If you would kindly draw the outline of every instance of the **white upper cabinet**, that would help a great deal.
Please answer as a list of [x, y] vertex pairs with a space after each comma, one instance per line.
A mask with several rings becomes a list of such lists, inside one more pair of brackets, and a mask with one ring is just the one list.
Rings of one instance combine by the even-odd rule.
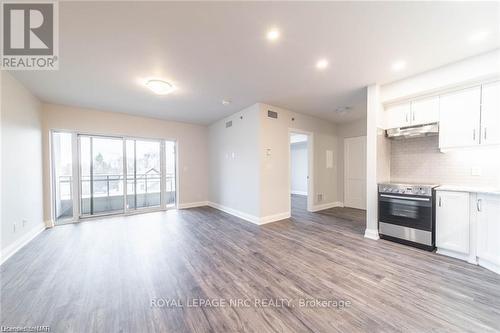
[[477, 226], [478, 236], [477, 243], [477, 256], [479, 260], [483, 260], [500, 268], [500, 195], [484, 194], [477, 194]]
[[469, 255], [469, 249], [469, 193], [464, 192], [438, 191], [436, 193], [437, 204], [436, 211], [436, 245], [439, 250], [453, 251], [462, 255]]
[[404, 104], [399, 104], [386, 107], [384, 113], [385, 111], [385, 127], [386, 129], [403, 127], [410, 126], [411, 112], [410, 103], [402, 103]]
[[500, 82], [494, 82], [496, 83], [486, 84], [482, 86], [481, 115], [481, 144], [500, 144]]
[[420, 125], [438, 122], [439, 120], [439, 97], [435, 95], [435, 97], [420, 99], [413, 101], [389, 106], [385, 108], [385, 127], [386, 129]]
[[419, 125], [432, 123], [439, 122], [439, 96], [429, 98], [421, 99], [411, 102], [411, 125]]
[[467, 147], [480, 144], [480, 115], [481, 89], [480, 86], [458, 91], [440, 96], [440, 121], [439, 148]]

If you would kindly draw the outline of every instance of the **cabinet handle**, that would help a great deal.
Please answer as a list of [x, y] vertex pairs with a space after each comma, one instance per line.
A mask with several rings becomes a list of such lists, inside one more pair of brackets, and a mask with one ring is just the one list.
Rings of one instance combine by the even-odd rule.
[[484, 127], [484, 140], [488, 139], [487, 138], [487, 129], [488, 128]]
[[413, 121], [415, 121], [415, 111], [414, 113], [413, 111], [412, 116]]
[[440, 208], [442, 206], [441, 201], [441, 197], [439, 197], [439, 203], [438, 204]]
[[408, 117], [408, 113], [406, 113], [406, 120], [407, 124], [409, 120]]
[[473, 129], [473, 141], [477, 140], [476, 139], [476, 131], [477, 130]]
[[481, 212], [481, 203], [482, 199], [478, 199], [477, 202], [477, 211], [480, 212]]

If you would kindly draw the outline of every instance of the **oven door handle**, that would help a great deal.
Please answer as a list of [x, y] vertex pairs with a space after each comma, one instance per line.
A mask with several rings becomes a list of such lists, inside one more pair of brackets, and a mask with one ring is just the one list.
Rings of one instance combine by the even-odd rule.
[[406, 197], [393, 195], [380, 194], [381, 197], [391, 198], [398, 199], [408, 200], [421, 201], [426, 201], [426, 202], [430, 201], [430, 198], [411, 197]]

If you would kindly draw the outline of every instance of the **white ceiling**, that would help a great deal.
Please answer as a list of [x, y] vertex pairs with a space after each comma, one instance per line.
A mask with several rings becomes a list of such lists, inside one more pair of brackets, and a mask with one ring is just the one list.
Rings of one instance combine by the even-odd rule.
[[[20, 71], [13, 74], [43, 101], [195, 123], [207, 124], [257, 102], [261, 102], [339, 122], [344, 122], [361, 117], [365, 111], [365, 86], [374, 82], [386, 83], [500, 47], [500, 2], [494, 2], [271, 2], [186, 2], [182, 3], [154, 2], [61, 2], [60, 7], [60, 69], [56, 71]], [[163, 96], [154, 95], [137, 82], [145, 77], [160, 77], [170, 80], [179, 87], [175, 93]], [[468, 41], [469, 35], [483, 29], [491, 32], [486, 41], [472, 45]], [[282, 37], [272, 44], [264, 36], [270, 27], [278, 27]], [[400, 59], [407, 61], [407, 69], [397, 73], [391, 72], [391, 64]], [[324, 71], [318, 71], [314, 65], [320, 57], [329, 58], [330, 66]], [[349, 105], [353, 109], [346, 114], [336, 113], [335, 109]], [[226, 106], [221, 105], [221, 99], [229, 99], [233, 102]]]

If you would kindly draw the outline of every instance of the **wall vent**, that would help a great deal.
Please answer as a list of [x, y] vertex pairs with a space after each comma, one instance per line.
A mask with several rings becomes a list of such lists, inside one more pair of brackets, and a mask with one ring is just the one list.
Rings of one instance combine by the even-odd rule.
[[229, 122], [226, 122], [225, 126], [226, 124], [226, 128], [232, 127], [232, 121], [227, 121]]
[[278, 113], [274, 111], [268, 110], [268, 117], [271, 118], [277, 119], [278, 117]]

